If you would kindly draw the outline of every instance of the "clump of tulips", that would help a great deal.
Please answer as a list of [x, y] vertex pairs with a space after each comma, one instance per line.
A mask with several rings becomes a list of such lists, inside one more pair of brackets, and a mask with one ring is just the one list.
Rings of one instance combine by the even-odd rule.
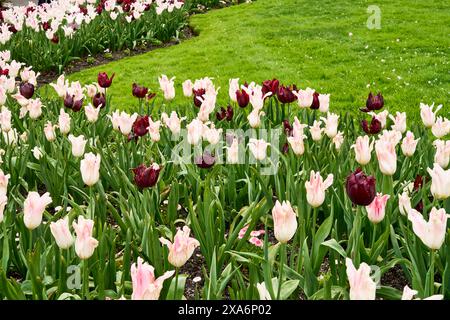
[[[176, 77], [159, 76], [159, 90], [152, 90], [142, 84], [130, 84], [130, 96], [139, 100], [139, 109], [132, 113], [114, 106], [114, 74], [100, 73], [93, 84], [84, 85], [61, 76], [51, 85], [58, 98], [43, 96], [34, 90], [39, 74], [15, 60], [6, 51], [0, 53], [0, 66], [4, 71], [0, 83], [0, 299], [223, 299], [226, 291], [231, 299], [297, 299], [300, 294], [308, 299], [441, 299], [450, 297], [447, 280], [449, 239], [447, 224], [450, 208], [450, 143], [446, 138], [450, 132], [450, 122], [440, 110], [442, 106], [420, 104], [420, 114], [423, 124], [407, 123], [406, 113], [388, 114], [388, 103], [381, 95], [370, 95], [364, 111], [372, 116], [371, 123], [333, 112], [331, 96], [309, 88], [304, 89], [272, 79], [259, 84], [230, 79], [227, 107], [217, 105], [218, 89], [211, 78], [184, 81], [182, 85], [187, 104], [181, 107], [170, 103], [178, 93], [175, 87]], [[382, 277], [394, 268], [401, 270], [404, 290], [398, 290]], [[186, 286], [198, 273], [203, 275], [191, 296]]]

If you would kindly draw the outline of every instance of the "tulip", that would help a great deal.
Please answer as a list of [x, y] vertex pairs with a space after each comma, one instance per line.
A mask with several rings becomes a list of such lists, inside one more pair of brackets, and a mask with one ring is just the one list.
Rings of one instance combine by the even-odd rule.
[[287, 243], [294, 235], [297, 229], [297, 218], [296, 214], [291, 205], [289, 201], [284, 201], [281, 203], [277, 200], [272, 210], [272, 214], [274, 223], [274, 230], [275, 238], [281, 243]]
[[120, 131], [119, 124], [120, 126], [120, 117], [121, 119], [120, 113], [119, 111], [115, 111], [111, 114], [113, 115], [107, 115], [107, 116], [111, 121], [113, 128], [113, 130], [118, 131]]
[[53, 201], [48, 192], [40, 196], [39, 193], [33, 191], [28, 193], [28, 195], [24, 202], [24, 223], [28, 230], [32, 230], [36, 228], [41, 224], [44, 211], [47, 206]]
[[182, 83], [183, 93], [185, 97], [191, 97], [193, 93], [193, 85], [192, 81], [188, 79]]
[[434, 162], [439, 164], [441, 167], [445, 169], [449, 165], [450, 161], [450, 141], [435, 140], [437, 141], [432, 142], [436, 149], [435, 157], [434, 158]]
[[391, 126], [391, 129], [403, 133], [406, 131], [407, 124], [406, 123], [406, 114], [405, 112], [401, 113], [400, 112], [396, 112], [396, 116], [394, 118], [391, 114], [390, 116], [391, 120], [395, 123]]
[[237, 79], [229, 79], [229, 96], [231, 101], [236, 102], [237, 102], [236, 91], [240, 90], [239, 89], [239, 78], [235, 78]]
[[329, 108], [330, 94], [319, 94], [318, 98], [319, 100], [319, 111], [324, 113], [327, 112], [328, 112]]
[[91, 123], [95, 123], [98, 119], [100, 108], [101, 107], [95, 107], [90, 104], [88, 104], [85, 108], [85, 113], [87, 120]]
[[97, 79], [99, 86], [103, 88], [107, 88], [111, 86], [113, 79], [115, 75], [115, 73], [114, 72], [110, 79], [107, 74], [104, 72], [100, 72]]
[[222, 129], [216, 129], [212, 123], [211, 128], [206, 127], [203, 132], [203, 138], [207, 140], [211, 145], [216, 145], [220, 140], [222, 132]]
[[338, 129], [338, 122], [339, 116], [335, 114], [331, 113], [328, 112], [327, 117], [328, 118], [321, 117], [321, 120], [323, 120], [325, 125], [325, 130], [324, 128], [325, 133], [329, 138], [333, 138], [337, 133]]
[[355, 172], [351, 173], [346, 180], [346, 190], [347, 194], [352, 202], [356, 205], [366, 206], [370, 204], [374, 200], [376, 192], [375, 185], [375, 178], [372, 176], [367, 176], [359, 167]]
[[402, 135], [399, 131], [393, 130], [383, 130], [382, 134], [380, 135], [379, 136], [379, 140], [393, 145], [394, 147], [398, 145], [398, 144], [402, 139]]
[[40, 148], [36, 146], [32, 149], [33, 156], [38, 160], [43, 156], [43, 154]]
[[[418, 294], [418, 292], [417, 290], [413, 290], [406, 285], [404, 288], [401, 300], [412, 300], [414, 296]], [[432, 295], [432, 296], [422, 299], [424, 300], [443, 300], [444, 296], [442, 295]], [[421, 300], [417, 298], [416, 298], [415, 300]]]
[[381, 140], [377, 140], [375, 144], [375, 149], [378, 160], [380, 171], [385, 175], [391, 176], [395, 174], [397, 166], [397, 155], [395, 149], [395, 145], [389, 142]]
[[165, 125], [169, 128], [172, 133], [172, 134], [176, 135], [180, 133], [181, 129], [181, 123], [185, 118], [186, 117], [179, 118], [176, 112], [172, 111], [169, 118], [166, 113], [163, 112], [161, 117]]
[[435, 137], [439, 139], [445, 136], [450, 133], [450, 121], [447, 119], [443, 119], [442, 117], [438, 117], [436, 121], [433, 125], [431, 129], [432, 132]]
[[425, 127], [430, 128], [435, 124], [437, 111], [438, 112], [442, 107], [442, 105], [438, 105], [436, 108], [434, 112], [433, 113], [434, 103], [431, 106], [420, 103], [420, 115], [422, 120]]
[[145, 97], [146, 96], [148, 92], [148, 88], [143, 86], [140, 86], [135, 83], [133, 83], [132, 88], [132, 95], [137, 98], [141, 99]]
[[0, 195], [6, 195], [7, 193], [7, 187], [9, 182], [10, 176], [10, 174], [4, 174], [3, 170], [0, 169]]
[[19, 91], [22, 96], [27, 99], [31, 99], [34, 94], [35, 89], [34, 85], [28, 82], [22, 83], [24, 82], [22, 82], [19, 87]]
[[98, 245], [98, 241], [92, 237], [94, 224], [94, 221], [90, 219], [86, 219], [82, 216], [79, 216], [77, 222], [73, 221], [72, 225], [74, 229], [76, 234], [75, 247], [75, 251], [79, 258], [83, 260], [89, 259], [92, 256], [95, 249]]
[[128, 136], [131, 132], [134, 123], [138, 116], [137, 112], [131, 115], [130, 115], [125, 112], [122, 111], [117, 119], [119, 128], [122, 134], [126, 136]]
[[265, 283], [263, 282], [261, 283], [257, 283], [257, 288], [260, 298], [260, 300], [272, 300], [271, 296], [269, 292], [266, 287]]
[[186, 126], [187, 130], [187, 139], [188, 143], [192, 145], [196, 145], [201, 141], [203, 130], [203, 124], [200, 120], [196, 119], [193, 119], [191, 123], [190, 123]]
[[407, 192], [404, 191], [399, 197], [399, 210], [401, 214], [407, 216], [412, 207], [411, 204], [411, 200]]
[[42, 112], [42, 104], [40, 100], [41, 99], [30, 99], [26, 107], [26, 108], [29, 113], [30, 118], [34, 120], [38, 119], [41, 116]]
[[319, 98], [320, 94], [318, 92], [314, 92], [313, 94], [313, 98], [312, 103], [310, 107], [310, 108], [314, 110], [319, 109], [320, 109], [320, 102]]
[[165, 75], [162, 75], [162, 76], [158, 78], [161, 90], [162, 90], [164, 94], [164, 98], [167, 100], [172, 100], [175, 96], [175, 92], [174, 81], [175, 77], [174, 77], [170, 79]]
[[69, 86], [68, 80], [66, 80], [64, 74], [63, 74], [58, 77], [56, 84], [52, 83], [49, 85], [52, 86], [54, 88], [57, 94], [60, 98], [64, 98], [66, 96], [67, 90]]
[[213, 166], [214, 165], [216, 160], [214, 156], [212, 154], [207, 151], [206, 150], [203, 154], [195, 158], [195, 163], [198, 167], [203, 169], [207, 169]]
[[450, 197], [450, 169], [444, 170], [439, 164], [435, 163], [433, 169], [427, 168], [427, 170], [430, 175], [432, 179], [431, 188], [431, 192], [434, 198], [441, 200], [445, 199]]
[[56, 135], [55, 130], [56, 125], [52, 125], [52, 124], [49, 120], [44, 128], [44, 132], [46, 139], [50, 142], [54, 141], [56, 139]]
[[248, 120], [251, 127], [254, 128], [258, 128], [261, 124], [261, 119], [260, 117], [265, 115], [266, 114], [262, 111], [259, 111], [259, 109], [253, 109], [249, 114], [247, 117]]
[[325, 191], [332, 185], [333, 181], [333, 174], [329, 174], [325, 180], [321, 177], [320, 172], [311, 171], [310, 176], [310, 180], [305, 182], [305, 186], [307, 194], [307, 201], [314, 209], [322, 205], [325, 199]]
[[257, 139], [251, 138], [249, 141], [248, 146], [255, 159], [261, 161], [265, 159], [266, 157], [267, 148], [270, 144], [268, 143], [262, 139]]
[[149, 120], [149, 126], [148, 128], [151, 139], [154, 142], [158, 142], [160, 139], [160, 135], [159, 131], [161, 123], [161, 121], [153, 121], [150, 117]]
[[7, 196], [3, 194], [0, 194], [0, 224], [4, 219], [4, 211], [7, 204]]
[[189, 259], [192, 255], [195, 249], [200, 245], [199, 241], [194, 238], [190, 237], [190, 230], [188, 226], [185, 226], [181, 229], [177, 227], [177, 232], [174, 237], [173, 243], [166, 239], [161, 237], [159, 240], [162, 244], [167, 246], [169, 250], [168, 260], [171, 264], [177, 268], [182, 267]]
[[313, 141], [320, 141], [322, 137], [322, 133], [324, 130], [324, 128], [321, 128], [321, 121], [314, 120], [313, 126], [310, 126], [310, 133]]
[[380, 193], [378, 193], [374, 199], [371, 204], [369, 204], [366, 208], [368, 214], [368, 218], [372, 223], [376, 224], [380, 222], [384, 219], [385, 215], [385, 211], [386, 205], [387, 202], [390, 197], [390, 195], [384, 195]]
[[169, 278], [174, 274], [174, 270], [166, 272], [161, 276], [157, 278], [155, 276], [153, 267], [147, 263], [143, 263], [142, 258], [138, 257], [137, 263], [132, 263], [131, 270], [132, 284], [133, 290], [131, 298], [133, 300], [158, 300], [162, 289], [164, 281]]
[[267, 80], [263, 81], [262, 88], [262, 92], [264, 95], [268, 93], [269, 93], [272, 95], [273, 95], [277, 94], [279, 87], [279, 80], [275, 79], [271, 79], [273, 80]]
[[406, 134], [406, 136], [403, 140], [401, 147], [403, 154], [407, 157], [412, 157], [415, 152], [418, 142], [421, 139], [419, 138], [415, 140], [414, 138], [414, 134], [410, 131], [409, 130]]
[[296, 95], [298, 102], [298, 104], [300, 108], [306, 108], [311, 106], [313, 102], [313, 95], [315, 92], [315, 90], [310, 88], [306, 88], [305, 90], [299, 90], [295, 92], [296, 91], [293, 92], [295, 96]]
[[445, 209], [437, 209], [433, 207], [429, 215], [429, 221], [427, 222], [419, 212], [414, 209], [411, 209], [408, 214], [408, 218], [412, 223], [413, 230], [414, 232], [428, 248], [432, 249], [439, 250], [444, 242], [446, 234], [447, 228], [447, 219], [450, 215], [446, 214]]
[[0, 118], [0, 125], [1, 129], [3, 132], [7, 132], [11, 130], [12, 126], [11, 120], [12, 118], [12, 114], [10, 110], [7, 107], [3, 106], [1, 107]]
[[99, 174], [101, 158], [99, 154], [95, 155], [92, 153], [88, 153], [84, 155], [84, 159], [80, 161], [80, 169], [83, 181], [88, 187], [92, 186], [99, 181]]
[[72, 146], [71, 151], [73, 156], [76, 157], [82, 157], [85, 151], [85, 147], [87, 142], [87, 140], [85, 140], [83, 135], [76, 137], [72, 134], [68, 136], [68, 140], [70, 141]]
[[218, 121], [221, 121], [225, 119], [228, 121], [231, 121], [233, 117], [233, 113], [234, 113], [232, 108], [229, 104], [226, 109], [222, 107], [221, 107], [220, 111], [216, 113], [216, 117]]
[[370, 274], [371, 270], [369, 266], [365, 263], [361, 263], [359, 268], [356, 269], [351, 259], [346, 257], [346, 271], [350, 286], [350, 300], [375, 300], [376, 292], [376, 283], [371, 279]]
[[238, 139], [234, 138], [232, 142], [230, 147], [227, 147], [227, 162], [230, 164], [235, 164], [239, 163], [239, 150]]
[[202, 103], [202, 99], [206, 93], [206, 91], [204, 88], [200, 88], [198, 89], [193, 89], [193, 93], [194, 97], [193, 96], [194, 105], [199, 108], [200, 107]]
[[306, 135], [293, 135], [292, 137], [288, 137], [287, 140], [293, 151], [295, 155], [302, 156], [305, 150], [304, 141], [307, 137]]
[[293, 127], [292, 127], [287, 119], [286, 119], [282, 121], [284, 129], [285, 134], [288, 136], [288, 137], [293, 135]]
[[336, 150], [340, 150], [341, 147], [344, 141], [344, 137], [342, 132], [339, 132], [332, 138], [332, 142], [335, 146]]
[[389, 114], [388, 110], [385, 110], [381, 112], [380, 111], [377, 115], [375, 112], [368, 112], [368, 116], [369, 115], [373, 118], [377, 120], [381, 123], [381, 128], [385, 128], [386, 126], [387, 120], [387, 116], [388, 118]]
[[236, 90], [236, 99], [238, 104], [240, 108], [245, 108], [249, 103], [249, 96], [245, 90]]
[[87, 85], [85, 86], [87, 94], [89, 98], [93, 99], [98, 92], [98, 87], [97, 89], [98, 84], [93, 84]]
[[77, 100], [75, 100], [73, 95], [71, 95], [67, 94], [64, 99], [64, 106], [68, 108], [74, 110], [72, 111], [76, 112], [80, 111], [83, 103], [83, 99]]
[[361, 165], [365, 165], [369, 163], [371, 159], [371, 153], [373, 149], [373, 141], [371, 144], [368, 136], [361, 136], [356, 139], [356, 140], [355, 144], [351, 146], [355, 151], [355, 158], [357, 162]]
[[384, 103], [384, 99], [381, 93], [379, 93], [375, 96], [370, 92], [366, 102], [366, 107], [365, 109], [361, 109], [361, 111], [366, 112], [383, 109]]
[[67, 249], [73, 245], [74, 239], [69, 229], [69, 222], [68, 217], [63, 218], [65, 219], [59, 219], [59, 220], [55, 222], [51, 222], [50, 227], [51, 232], [59, 248], [63, 249]]
[[380, 121], [377, 118], [373, 117], [369, 127], [367, 120], [363, 120], [361, 121], [361, 125], [365, 133], [370, 134], [377, 134], [381, 131], [382, 127], [382, 125]]
[[101, 92], [97, 93], [96, 93], [92, 99], [92, 104], [93, 104], [95, 108], [104, 108], [106, 105], [106, 97], [104, 93], [99, 93]]
[[147, 134], [148, 133], [149, 125], [150, 125], [149, 120], [149, 116], [147, 115], [143, 115], [145, 116], [138, 116], [134, 122], [132, 128], [132, 129], [134, 136], [139, 137], [141, 137]]
[[161, 170], [158, 164], [154, 163], [152, 165], [148, 167], [144, 164], [142, 164], [137, 167], [132, 169], [132, 170], [134, 174], [134, 179], [135, 183], [138, 187], [142, 189], [150, 187], [153, 187], [157, 183], [160, 171]]
[[295, 85], [291, 87], [292, 86], [287, 86], [281, 85], [283, 86], [279, 86], [277, 92], [277, 97], [280, 102], [284, 104], [286, 104], [294, 102], [296, 100], [296, 96], [293, 94], [292, 90], [296, 91]]
[[69, 114], [65, 112], [63, 108], [60, 109], [60, 114], [58, 120], [58, 125], [59, 129], [62, 134], [68, 134], [70, 131], [70, 120], [71, 122], [70, 116]]

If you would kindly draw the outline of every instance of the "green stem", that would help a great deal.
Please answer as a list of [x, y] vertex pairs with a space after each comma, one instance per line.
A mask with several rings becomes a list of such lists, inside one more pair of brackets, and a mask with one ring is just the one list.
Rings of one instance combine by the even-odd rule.
[[85, 300], [88, 300], [89, 298], [89, 270], [88, 259], [86, 259], [82, 261], [83, 265], [83, 296]]
[[175, 269], [175, 281], [174, 300], [177, 300], [177, 296], [178, 282], [179, 273], [179, 269], [177, 266]]
[[281, 290], [283, 278], [284, 265], [285, 257], [285, 253], [286, 245], [285, 243], [281, 243], [280, 248], [280, 264], [278, 289], [277, 296], [277, 300], [280, 300]]

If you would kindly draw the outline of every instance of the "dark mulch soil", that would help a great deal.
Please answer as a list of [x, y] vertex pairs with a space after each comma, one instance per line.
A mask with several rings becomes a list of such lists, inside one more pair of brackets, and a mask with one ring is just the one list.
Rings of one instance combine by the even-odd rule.
[[411, 286], [408, 282], [408, 281], [405, 277], [402, 268], [398, 265], [396, 265], [384, 274], [381, 279], [381, 285], [386, 286], [386, 285], [392, 287], [401, 291], [403, 291], [404, 286], [407, 285]]
[[[189, 276], [186, 280], [185, 290], [184, 294], [187, 300], [195, 300], [195, 291], [200, 292], [203, 287], [204, 283], [204, 279], [203, 275], [202, 268], [205, 264], [204, 258], [200, 252], [200, 248], [196, 248], [192, 256], [180, 270], [181, 273]], [[193, 279], [199, 276], [201, 279], [198, 283], [194, 282]]]

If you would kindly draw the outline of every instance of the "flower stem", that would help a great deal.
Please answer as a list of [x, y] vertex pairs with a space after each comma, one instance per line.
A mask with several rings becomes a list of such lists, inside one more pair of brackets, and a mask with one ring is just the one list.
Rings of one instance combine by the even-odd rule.
[[89, 298], [89, 270], [88, 259], [86, 259], [82, 261], [83, 265], [83, 296], [85, 300], [88, 300]]
[[178, 283], [179, 269], [177, 266], [175, 269], [175, 281], [174, 296], [174, 300], [177, 300], [177, 295]]
[[281, 243], [280, 248], [280, 261], [279, 278], [278, 285], [277, 300], [280, 300], [281, 290], [283, 278], [283, 272], [285, 260], [285, 253], [286, 245], [285, 243]]

